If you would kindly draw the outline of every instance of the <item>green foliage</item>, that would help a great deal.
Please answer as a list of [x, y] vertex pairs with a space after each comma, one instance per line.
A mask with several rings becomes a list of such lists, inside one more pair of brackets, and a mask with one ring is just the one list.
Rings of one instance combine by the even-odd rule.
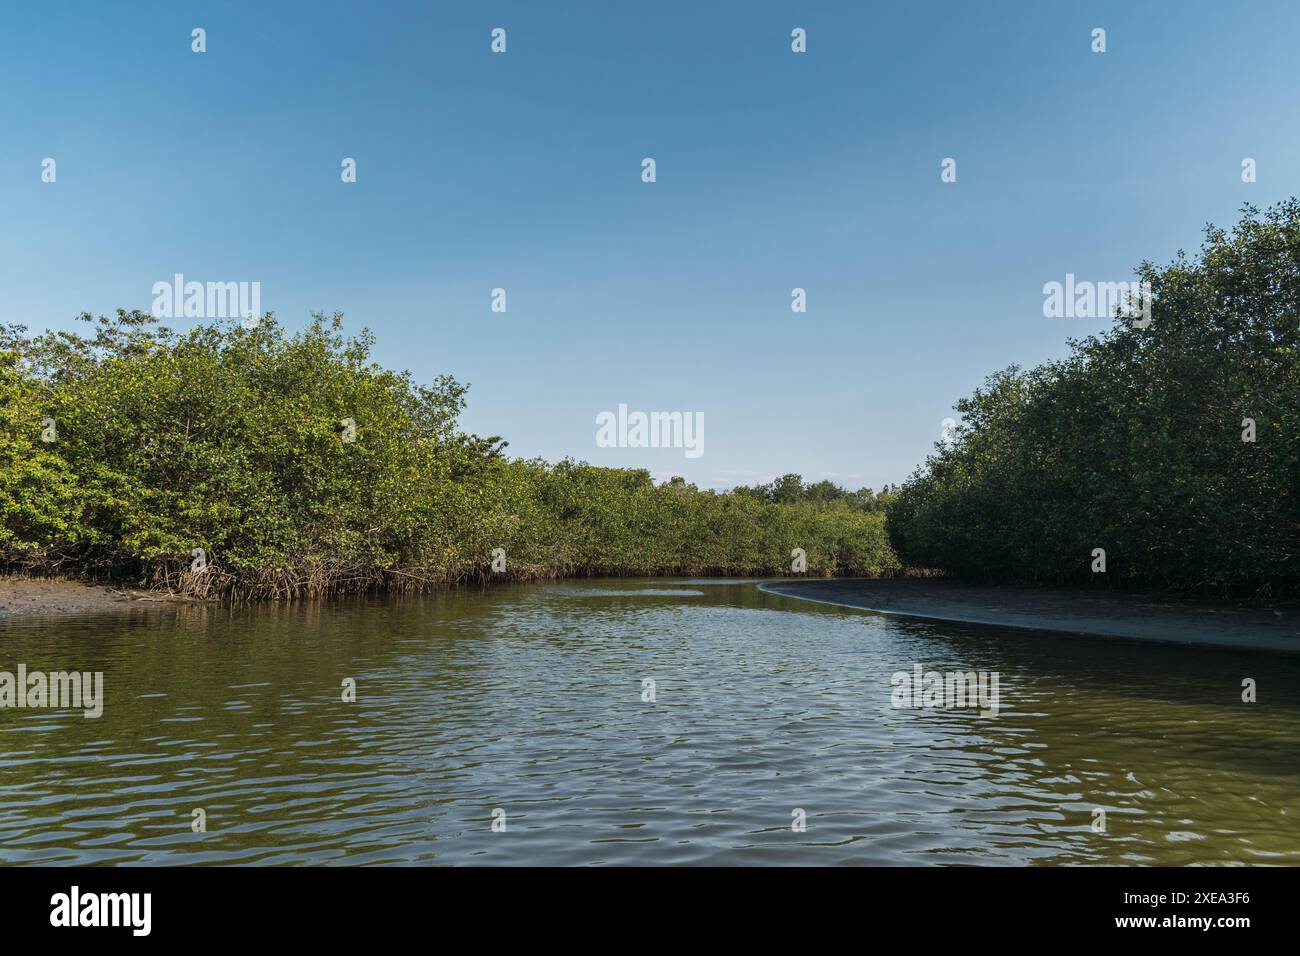
[[[0, 332], [0, 559], [34, 568], [61, 567], [202, 594], [280, 596], [373, 588], [420, 588], [488, 577], [493, 548], [506, 550], [508, 578], [617, 574], [786, 573], [793, 547], [806, 549], [810, 574], [875, 574], [897, 570], [873, 495], [856, 496], [824, 483], [785, 497], [702, 491], [678, 479], [656, 487], [646, 472], [506, 459], [500, 439], [464, 435], [457, 426], [466, 388], [445, 376], [426, 388], [371, 361], [372, 336], [343, 337], [340, 316], [315, 316], [306, 330], [290, 335], [269, 315], [255, 327], [210, 323], [176, 334], [145, 315], [120, 311], [113, 317], [83, 315], [94, 334], [52, 333], [30, 338], [17, 326]], [[193, 550], [202, 548], [210, 564], [201, 573], [190, 570]], [[57, 422], [57, 440], [40, 441], [41, 421]]]
[[81, 506], [74, 485], [74, 476], [62, 457], [52, 451], [53, 444], [41, 441], [40, 436], [44, 429], [41, 397], [38, 385], [21, 371], [18, 354], [0, 344], [0, 547], [10, 554], [10, 561], [22, 564], [44, 564], [48, 559], [47, 551], [55, 541], [79, 541]]
[[[1144, 330], [1120, 319], [1108, 333], [1073, 343], [1070, 357], [1025, 372], [1012, 366], [955, 406], [965, 419], [954, 443], [940, 447], [888, 505], [889, 538], [902, 561], [971, 578], [1012, 582], [1093, 582], [1091, 551], [1105, 548], [1110, 584], [1279, 594], [1300, 584], [1300, 385], [1300, 205], [1293, 199], [1261, 214], [1249, 206], [1232, 233], [1211, 227], [1198, 260], [1189, 262], [1183, 254], [1165, 268], [1143, 263], [1138, 274], [1150, 283], [1154, 296], [1153, 322]], [[1243, 419], [1256, 421], [1257, 441], [1243, 441]]]
[[884, 512], [896, 489], [888, 485], [879, 493], [874, 493], [870, 487], [849, 491], [828, 480], [824, 480], [811, 484], [805, 484], [800, 474], [788, 473], [767, 484], [754, 486], [741, 486], [733, 489], [733, 493], [774, 503], [789, 504], [819, 504], [842, 503], [851, 510], [871, 512]]

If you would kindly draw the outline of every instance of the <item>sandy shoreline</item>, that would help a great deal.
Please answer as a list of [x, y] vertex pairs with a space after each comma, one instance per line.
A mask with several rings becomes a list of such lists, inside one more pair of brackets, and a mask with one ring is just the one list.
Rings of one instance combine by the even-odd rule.
[[903, 616], [1090, 635], [1207, 646], [1300, 653], [1300, 612], [1234, 607], [1229, 605], [1187, 602], [1145, 595], [1076, 590], [965, 586], [934, 579], [835, 579], [765, 582], [758, 585], [762, 590], [791, 597]]
[[174, 603], [174, 599], [165, 595], [127, 589], [119, 589], [60, 579], [42, 578], [0, 577], [0, 621], [5, 620], [92, 614]]

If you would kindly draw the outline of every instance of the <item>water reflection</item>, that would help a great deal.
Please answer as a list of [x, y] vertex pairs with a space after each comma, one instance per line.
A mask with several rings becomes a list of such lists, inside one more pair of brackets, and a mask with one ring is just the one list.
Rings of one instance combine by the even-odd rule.
[[[780, 597], [739, 580], [595, 581], [462, 591], [423, 597], [242, 608], [158, 608], [89, 620], [0, 625], [0, 668], [102, 670], [106, 686], [104, 717], [86, 721], [79, 712], [0, 710], [0, 860], [12, 863], [520, 863], [545, 864], [1296, 863], [1300, 763], [1300, 659], [893, 618]], [[1001, 713], [985, 720], [970, 710], [897, 710], [890, 706], [890, 674], [917, 664], [936, 670], [999, 671]], [[1240, 702], [1243, 677], [1258, 681], [1259, 703]], [[207, 811], [207, 833], [190, 832], [194, 808]], [[344, 678], [356, 679], [357, 702], [341, 701]], [[806, 810], [807, 832], [790, 829], [793, 809]], [[1091, 831], [1095, 808], [1106, 810], [1107, 833]], [[506, 832], [489, 828], [496, 807], [506, 811]], [[642, 701], [646, 677], [654, 680], [655, 702]]]

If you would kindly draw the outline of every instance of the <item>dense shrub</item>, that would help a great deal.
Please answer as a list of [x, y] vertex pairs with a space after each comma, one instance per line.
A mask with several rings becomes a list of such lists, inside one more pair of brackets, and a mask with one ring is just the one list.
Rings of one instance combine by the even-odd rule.
[[[1143, 263], [1138, 273], [1154, 292], [1153, 322], [1141, 329], [1119, 316], [1112, 331], [1072, 343], [1070, 357], [1027, 371], [1009, 368], [955, 406], [965, 419], [952, 444], [941, 445], [889, 503], [889, 539], [902, 561], [972, 578], [1006, 582], [1091, 583], [1203, 589], [1219, 593], [1293, 594], [1300, 581], [1300, 209], [1293, 199], [1261, 214], [1249, 206], [1232, 233], [1211, 227], [1195, 262], [1181, 255], [1165, 268]], [[1092, 549], [1106, 551], [1106, 575], [1092, 573]], [[1243, 441], [1247, 418], [1255, 421], [1256, 441]]]
[[[61, 569], [204, 594], [282, 596], [379, 587], [413, 589], [488, 577], [494, 548], [505, 549], [507, 577], [622, 574], [788, 573], [792, 548], [806, 549], [809, 574], [877, 574], [898, 568], [870, 496], [823, 488], [805, 496], [799, 476], [787, 476], [791, 500], [700, 490], [678, 479], [656, 486], [645, 471], [507, 459], [500, 439], [466, 435], [457, 428], [466, 388], [446, 377], [425, 388], [370, 361], [371, 336], [343, 337], [340, 317], [316, 316], [306, 330], [291, 336], [270, 315], [251, 329], [235, 323], [204, 324], [182, 334], [160, 327], [146, 314], [123, 312], [94, 320], [93, 336], [61, 332], [29, 337], [17, 326], [0, 336], [0, 562], [37, 571]], [[54, 441], [41, 440], [43, 421], [55, 421]], [[206, 570], [191, 570], [195, 549], [204, 551]]]

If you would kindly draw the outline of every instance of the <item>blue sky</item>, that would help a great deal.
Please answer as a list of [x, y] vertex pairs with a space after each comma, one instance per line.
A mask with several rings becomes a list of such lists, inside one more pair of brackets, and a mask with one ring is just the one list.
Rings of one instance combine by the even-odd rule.
[[[1044, 318], [1042, 285], [1065, 277], [1128, 280], [1136, 263], [1198, 248], [1204, 223], [1231, 224], [1244, 201], [1264, 206], [1297, 192], [1300, 146], [1295, 66], [1300, 7], [1294, 3], [606, 3], [82, 3], [6, 6], [0, 31], [0, 260], [4, 282], [0, 320], [67, 328], [78, 312], [151, 307], [153, 284], [179, 272], [196, 281], [260, 281], [263, 307], [294, 329], [314, 310], [335, 311], [378, 334], [377, 360], [429, 380], [444, 372], [471, 383], [466, 428], [509, 438], [511, 453], [635, 467], [720, 488], [794, 471], [856, 487], [901, 481], [930, 450], [953, 403], [996, 369], [1064, 355], [1067, 338], [1103, 329], [1106, 320]], [[595, 416], [618, 407], [704, 413], [704, 455], [689, 460], [680, 449], [597, 448]], [[489, 53], [491, 28], [507, 29], [508, 53]], [[491, 288], [507, 289], [508, 312], [490, 312]], [[791, 288], [807, 289], [808, 312], [790, 312]], [[807, 29], [808, 53], [790, 52], [792, 28]], [[340, 182], [342, 157], [357, 159], [358, 182]], [[42, 158], [57, 159], [57, 183], [41, 183]], [[207, 53], [190, 52], [192, 28], [207, 30]], [[957, 159], [957, 183], [939, 181], [944, 157]], [[1257, 160], [1258, 182], [1241, 182], [1242, 158]], [[1107, 52], [1091, 53], [1092, 28], [1107, 30]], [[641, 159], [656, 159], [657, 183], [641, 182]]]

